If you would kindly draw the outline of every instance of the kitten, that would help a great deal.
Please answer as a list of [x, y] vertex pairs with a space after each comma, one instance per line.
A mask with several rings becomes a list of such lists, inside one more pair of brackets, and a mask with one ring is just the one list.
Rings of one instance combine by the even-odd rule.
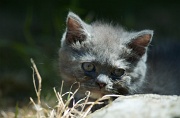
[[91, 91], [91, 98], [96, 99], [101, 97], [107, 94], [118, 94], [125, 95], [129, 94], [142, 93], [143, 89], [146, 90], [153, 90], [148, 88], [145, 89], [144, 85], [151, 87], [146, 84], [146, 79], [147, 63], [146, 65], [147, 57], [147, 51], [152, 39], [153, 35], [153, 30], [144, 30], [137, 32], [129, 32], [118, 26], [112, 26], [112, 25], [100, 22], [95, 22], [91, 24], [88, 24], [83, 21], [74, 13], [70, 12], [67, 17], [67, 22], [66, 20], [67, 27], [61, 41], [61, 47], [59, 51], [59, 62], [60, 74], [65, 81], [65, 85], [72, 85], [75, 81], [80, 82], [80, 88], [77, 97], [81, 97], [84, 96], [86, 91]]

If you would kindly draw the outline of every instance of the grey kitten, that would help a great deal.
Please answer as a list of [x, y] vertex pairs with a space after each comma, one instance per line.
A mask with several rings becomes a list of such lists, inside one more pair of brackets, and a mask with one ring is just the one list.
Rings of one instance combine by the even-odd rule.
[[147, 66], [146, 64], [148, 47], [152, 39], [153, 34], [153, 30], [144, 30], [137, 32], [129, 32], [118, 26], [112, 26], [112, 25], [99, 22], [95, 22], [91, 24], [87, 24], [80, 19], [76, 14], [70, 12], [67, 17], [67, 27], [61, 41], [61, 47], [59, 51], [59, 62], [60, 73], [66, 84], [71, 85], [76, 81], [80, 82], [80, 89], [77, 96], [80, 97], [84, 96], [86, 91], [91, 91], [91, 98], [96, 99], [104, 95], [109, 94], [122, 94], [122, 95], [138, 93], [144, 83], [146, 74]]

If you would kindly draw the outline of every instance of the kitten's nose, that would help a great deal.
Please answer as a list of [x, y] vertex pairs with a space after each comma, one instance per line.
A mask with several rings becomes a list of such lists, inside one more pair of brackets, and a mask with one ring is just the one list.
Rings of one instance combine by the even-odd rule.
[[100, 89], [101, 89], [107, 85], [104, 83], [95, 82], [99, 85]]
[[106, 86], [107, 85], [107, 81], [108, 77], [105, 75], [101, 74], [97, 77], [96, 82], [99, 86], [100, 88], [100, 89]]

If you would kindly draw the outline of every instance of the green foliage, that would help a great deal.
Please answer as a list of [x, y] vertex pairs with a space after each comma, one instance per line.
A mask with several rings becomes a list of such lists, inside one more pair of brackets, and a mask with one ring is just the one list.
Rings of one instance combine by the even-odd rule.
[[18, 118], [19, 108], [18, 107], [18, 103], [16, 104], [15, 113], [15, 117], [13, 118]]

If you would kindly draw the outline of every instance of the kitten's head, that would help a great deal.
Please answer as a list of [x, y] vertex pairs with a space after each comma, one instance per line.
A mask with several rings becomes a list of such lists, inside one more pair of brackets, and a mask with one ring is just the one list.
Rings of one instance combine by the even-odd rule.
[[130, 94], [135, 93], [138, 89], [143, 83], [145, 76], [146, 72], [146, 68], [147, 48], [152, 38], [153, 34], [153, 30], [145, 30], [138, 32], [126, 32], [123, 28], [99, 22], [92, 23], [91, 25], [87, 24], [81, 20], [78, 16], [71, 12], [68, 15], [66, 25], [67, 23], [67, 27], [65, 32], [63, 35], [61, 43], [61, 47], [59, 51], [59, 64], [61, 76], [65, 80], [66, 84], [72, 84], [76, 81], [81, 83], [80, 93], [84, 94], [86, 90], [87, 91], [91, 91], [91, 98], [98, 98], [106, 94]]

